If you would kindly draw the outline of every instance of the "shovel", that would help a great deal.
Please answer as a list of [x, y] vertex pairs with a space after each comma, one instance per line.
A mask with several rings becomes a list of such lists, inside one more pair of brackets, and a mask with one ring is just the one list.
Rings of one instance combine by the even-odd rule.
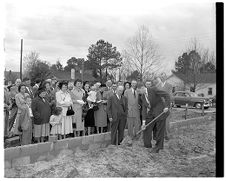
[[[144, 130], [141, 129], [141, 130], [137, 132], [135, 137], [136, 137], [146, 129], [146, 127], [150, 125], [155, 121], [166, 112], [162, 111], [164, 112], [161, 113], [150, 122], [146, 125], [144, 126], [146, 126]], [[122, 143], [123, 145], [132, 146], [132, 138], [131, 140], [130, 136], [127, 135], [123, 140]]]
[[164, 112], [161, 113], [150, 122], [146, 125], [145, 124], [145, 129], [143, 130], [142, 129], [136, 133], [136, 136], [140, 134], [141, 132], [145, 130], [146, 128], [147, 127], [153, 123], [155, 121], [166, 112], [162, 111]]

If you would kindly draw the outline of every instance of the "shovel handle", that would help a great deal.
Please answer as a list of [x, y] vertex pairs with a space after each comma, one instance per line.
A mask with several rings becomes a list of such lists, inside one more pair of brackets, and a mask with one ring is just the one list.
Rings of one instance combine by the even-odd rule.
[[[164, 111], [161, 113], [150, 122], [146, 125], [146, 127], [153, 123], [153, 122], [165, 113]], [[141, 130], [136, 133], [138, 135], [139, 134], [143, 131], [145, 131], [141, 129]]]

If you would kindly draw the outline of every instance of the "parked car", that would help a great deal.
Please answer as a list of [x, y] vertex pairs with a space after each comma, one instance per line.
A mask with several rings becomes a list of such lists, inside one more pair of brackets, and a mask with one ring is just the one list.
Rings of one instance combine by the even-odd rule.
[[210, 98], [211, 106], [215, 106], [216, 104], [216, 95]]
[[180, 106], [188, 104], [188, 106], [194, 107], [198, 109], [201, 109], [202, 107], [203, 102], [204, 104], [204, 108], [207, 109], [210, 107], [209, 99], [204, 97], [199, 97], [196, 93], [192, 92], [182, 91], [177, 91], [173, 94], [172, 98], [173, 106], [175, 106], [180, 107]]

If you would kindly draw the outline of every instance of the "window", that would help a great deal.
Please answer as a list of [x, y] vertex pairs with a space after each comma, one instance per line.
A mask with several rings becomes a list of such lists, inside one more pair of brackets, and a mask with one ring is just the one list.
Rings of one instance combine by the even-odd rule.
[[212, 88], [208, 88], [208, 95], [212, 95]]

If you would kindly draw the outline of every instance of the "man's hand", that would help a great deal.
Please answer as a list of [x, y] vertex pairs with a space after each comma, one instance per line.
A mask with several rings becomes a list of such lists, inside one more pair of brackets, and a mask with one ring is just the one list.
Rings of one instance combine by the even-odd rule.
[[112, 122], [114, 120], [111, 118], [109, 118], [109, 121]]
[[164, 108], [163, 112], [165, 113], [168, 112], [169, 109], [167, 108], [168, 107]]
[[143, 130], [147, 129], [146, 128], [146, 125], [142, 125], [141, 128]]
[[146, 124], [145, 126], [146, 120], [143, 120], [142, 123], [141, 129], [144, 130], [146, 129]]

